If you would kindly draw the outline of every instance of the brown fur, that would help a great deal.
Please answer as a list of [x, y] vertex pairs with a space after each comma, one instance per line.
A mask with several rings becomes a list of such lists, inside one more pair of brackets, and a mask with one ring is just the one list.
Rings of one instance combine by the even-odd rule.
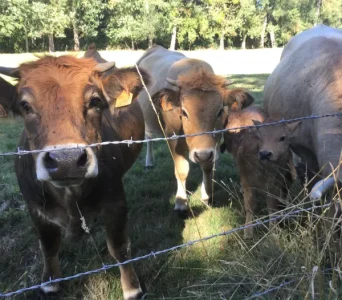
[[[133, 94], [135, 99], [142, 87], [134, 68], [120, 69], [114, 68], [103, 73], [94, 71], [97, 62], [91, 58], [82, 59], [66, 56], [59, 57], [45, 57], [34, 62], [22, 64], [20, 68], [21, 79], [18, 85], [18, 89], [21, 112], [25, 122], [25, 128], [18, 146], [24, 149], [33, 150], [45, 147], [71, 143], [76, 144], [87, 144], [104, 141], [118, 141], [124, 139], [143, 139], [144, 125], [141, 112], [125, 107], [118, 109], [114, 108], [117, 97], [125, 90]], [[16, 173], [21, 191], [26, 201], [33, 221], [38, 231], [44, 257], [43, 281], [60, 277], [61, 273], [59, 269], [58, 256], [63, 231], [71, 235], [74, 239], [83, 233], [80, 220], [80, 211], [87, 221], [95, 214], [102, 216], [105, 224], [108, 249], [111, 255], [119, 261], [127, 260], [130, 254], [129, 241], [127, 233], [127, 210], [122, 177], [132, 165], [140, 152], [141, 146], [128, 148], [127, 144], [92, 148], [99, 171], [91, 177], [87, 177], [79, 169], [80, 160], [74, 165], [70, 164], [71, 155], [78, 152], [65, 151], [58, 162], [64, 164], [63, 172], [56, 172], [48, 178], [43, 180], [38, 178], [38, 170], [56, 154], [43, 154], [43, 162], [38, 166], [39, 154], [29, 155], [16, 159]], [[138, 299], [141, 295], [139, 281], [131, 265], [120, 266], [122, 287], [125, 292], [133, 292], [131, 299]], [[144, 80], [148, 82], [148, 75], [141, 69]], [[86, 161], [92, 152], [87, 152]], [[100, 103], [96, 107], [91, 103]], [[77, 178], [77, 185], [72, 184]], [[55, 290], [60, 286], [54, 284]]]
[[[278, 202], [286, 198], [288, 188], [294, 176], [294, 170], [292, 164], [292, 158], [287, 139], [288, 130], [285, 125], [278, 125], [280, 126], [264, 127], [250, 131], [246, 129], [242, 130], [228, 131], [224, 135], [226, 149], [233, 155], [236, 161], [240, 176], [244, 197], [244, 201], [246, 216], [246, 224], [253, 222], [253, 215], [256, 207], [255, 192], [258, 191], [264, 192], [267, 198], [268, 213], [271, 214], [277, 211]], [[255, 125], [253, 120], [262, 123], [268, 123], [276, 120], [267, 118], [260, 107], [249, 107], [238, 112], [231, 112], [227, 128]], [[259, 151], [272, 151], [273, 155], [269, 160], [264, 161], [259, 158]], [[244, 235], [246, 239], [253, 237], [253, 227], [245, 229]], [[284, 141], [279, 141], [279, 137], [286, 137]], [[276, 223], [270, 222], [270, 227]]]
[[189, 90], [194, 89], [211, 92], [212, 91], [222, 92], [222, 89], [225, 89], [224, 85], [225, 81], [226, 81], [224, 77], [216, 75], [203, 68], [199, 69], [201, 70], [185, 73], [187, 74], [182, 74], [178, 77], [177, 81], [177, 85], [184, 89]]

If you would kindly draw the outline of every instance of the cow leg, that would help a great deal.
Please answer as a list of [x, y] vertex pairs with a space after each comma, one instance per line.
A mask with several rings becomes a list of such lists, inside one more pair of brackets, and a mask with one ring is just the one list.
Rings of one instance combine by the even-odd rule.
[[[60, 250], [62, 236], [60, 228], [50, 223], [36, 222], [36, 225], [38, 230], [41, 250], [43, 254], [44, 260], [43, 278], [42, 276], [43, 283], [53, 279], [60, 278], [61, 274], [59, 265], [58, 256], [59, 248]], [[53, 283], [55, 284], [47, 285], [40, 288], [46, 294], [51, 293], [55, 293], [59, 291], [59, 283]]]
[[203, 173], [203, 179], [201, 189], [201, 197], [203, 203], [208, 204], [211, 202], [212, 196], [212, 183], [213, 185], [212, 178], [213, 174], [212, 170], [213, 168], [213, 164], [210, 163], [206, 164], [200, 165]]
[[[278, 186], [279, 184], [279, 182], [275, 181], [274, 185], [273, 183], [269, 184], [273, 187], [270, 189], [266, 189], [268, 190], [267, 197], [267, 204], [268, 212], [270, 216], [270, 218], [272, 218], [272, 216], [271, 215], [277, 212], [278, 210], [278, 203], [279, 203], [278, 199], [281, 199], [282, 195], [282, 186]], [[277, 220], [271, 220], [269, 223], [269, 227], [270, 229], [274, 227], [277, 223]], [[270, 179], [269, 177], [268, 180]]]
[[[131, 258], [130, 253], [130, 244], [127, 232], [127, 210], [125, 201], [121, 199], [121, 203], [116, 203], [116, 205], [106, 205], [104, 208], [104, 215], [106, 231], [106, 236], [107, 246], [110, 253], [118, 262], [123, 262]], [[121, 283], [123, 291], [124, 299], [127, 300], [140, 299], [143, 294], [139, 281], [132, 264], [125, 264], [120, 266], [121, 279]]]
[[[243, 188], [244, 206], [246, 216], [245, 221], [245, 225], [251, 224], [253, 221], [254, 214], [255, 208], [255, 202], [253, 198], [253, 190], [246, 181], [242, 180], [241, 179], [242, 190]], [[251, 239], [253, 236], [253, 227], [249, 227], [244, 229], [244, 238], [247, 239]]]
[[178, 212], [183, 213], [187, 211], [188, 207], [188, 203], [186, 189], [186, 181], [189, 171], [189, 163], [183, 154], [186, 150], [186, 145], [184, 141], [180, 140], [179, 141], [175, 141], [169, 141], [169, 144], [171, 151], [174, 163], [175, 172], [175, 176], [177, 180], [177, 191], [175, 205], [174, 210]]
[[[145, 144], [147, 144], [146, 157], [145, 167], [147, 168], [151, 168], [153, 165], [153, 146], [152, 141], [149, 141]], [[149, 139], [152, 137], [150, 136], [146, 136], [147, 139]]]

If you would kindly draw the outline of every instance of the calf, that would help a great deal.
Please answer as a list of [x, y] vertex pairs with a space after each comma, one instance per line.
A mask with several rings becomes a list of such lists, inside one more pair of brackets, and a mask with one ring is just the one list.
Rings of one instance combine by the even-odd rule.
[[[157, 111], [156, 115], [148, 94], [144, 90], [139, 96], [138, 100], [143, 111], [146, 128], [146, 135], [149, 139], [155, 135], [164, 134], [169, 137], [175, 134], [179, 135], [184, 134], [189, 135], [212, 131], [216, 129], [222, 129], [227, 118], [226, 116], [231, 107], [241, 108], [250, 105], [254, 100], [252, 96], [244, 90], [238, 89], [228, 90], [227, 86], [231, 83], [223, 77], [214, 74], [212, 67], [205, 61], [187, 58], [181, 53], [167, 50], [160, 46], [155, 46], [147, 51], [138, 62], [139, 66], [149, 71], [153, 80], [147, 87]], [[182, 214], [187, 213], [188, 205], [187, 201], [186, 182], [190, 167], [187, 157], [193, 162], [200, 165], [203, 175], [201, 191], [202, 202], [209, 203], [212, 197], [212, 172], [214, 163], [218, 156], [217, 145], [221, 137], [221, 134], [211, 135], [207, 134], [171, 140], [168, 142], [171, 149], [177, 186], [176, 201], [174, 209]], [[147, 145], [146, 166], [152, 166], [152, 145], [150, 141]], [[158, 121], [159, 117], [161, 126]]]
[[[244, 198], [244, 204], [246, 216], [246, 224], [253, 222], [253, 216], [256, 204], [255, 195], [256, 190], [266, 193], [267, 199], [267, 205], [269, 214], [275, 213], [280, 200], [285, 198], [287, 194], [287, 188], [292, 181], [295, 174], [288, 139], [288, 134], [297, 124], [282, 125], [262, 127], [256, 129], [228, 131], [224, 135], [225, 145], [221, 147], [221, 151], [225, 148], [233, 155], [236, 161], [242, 187]], [[226, 128], [255, 125], [259, 125], [265, 123], [273, 122], [275, 120], [266, 117], [262, 109], [256, 106], [246, 108], [239, 112], [231, 112]], [[253, 227], [245, 228], [244, 235], [245, 239], [253, 237]], [[269, 225], [272, 227], [276, 221], [271, 221]]]
[[[114, 63], [98, 63], [92, 59], [79, 59], [70, 56], [44, 57], [34, 62], [22, 64], [13, 74], [18, 74], [20, 78], [18, 85], [18, 103], [25, 127], [19, 142], [19, 148], [29, 150], [43, 149], [45, 151], [22, 156], [15, 161], [16, 174], [21, 191], [26, 201], [32, 220], [38, 231], [42, 251], [44, 259], [43, 281], [61, 277], [58, 259], [58, 254], [61, 244], [63, 231], [76, 238], [83, 233], [81, 219], [81, 214], [88, 221], [91, 216], [98, 214], [102, 216], [105, 224], [107, 245], [111, 255], [120, 262], [130, 259], [130, 245], [127, 233], [127, 209], [122, 180], [123, 175], [132, 166], [142, 147], [129, 147], [125, 145], [112, 145], [92, 147], [85, 147], [90, 144], [106, 141], [119, 141], [125, 139], [142, 139], [144, 135], [144, 122], [140, 111], [135, 111], [132, 105], [142, 87], [139, 76], [134, 68], [118, 69], [114, 67]], [[138, 299], [142, 293], [138, 279], [131, 264], [120, 265], [121, 282], [125, 299]], [[55, 283], [41, 288], [46, 293], [59, 291], [59, 285]], [[143, 78], [148, 82], [148, 75], [141, 69]], [[7, 75], [12, 70], [6, 70]]]

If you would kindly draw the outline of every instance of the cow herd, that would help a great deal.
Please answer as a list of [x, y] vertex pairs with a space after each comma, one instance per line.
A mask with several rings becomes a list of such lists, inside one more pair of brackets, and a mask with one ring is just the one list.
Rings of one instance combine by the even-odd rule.
[[[15, 88], [0, 78], [0, 104], [23, 118], [24, 128], [18, 144], [22, 150], [43, 150], [16, 158], [15, 167], [18, 182], [38, 234], [44, 260], [43, 281], [61, 277], [58, 255], [63, 234], [78, 239], [84, 231], [80, 217], [84, 216], [87, 221], [99, 214], [104, 220], [108, 250], [119, 263], [130, 258], [130, 244], [127, 232], [127, 208], [122, 178], [137, 159], [142, 149], [142, 144], [113, 144], [104, 146], [86, 147], [91, 144], [110, 141], [151, 139], [156, 136], [189, 135], [226, 128], [265, 123], [305, 116], [337, 113], [342, 111], [342, 31], [321, 25], [294, 36], [284, 49], [280, 62], [265, 84], [263, 108], [252, 105], [254, 100], [251, 94], [242, 89], [229, 89], [230, 81], [215, 74], [211, 66], [202, 60], [190, 59], [179, 53], [155, 46], [146, 51], [137, 63], [138, 68], [116, 68], [115, 63], [104, 60], [92, 44], [82, 59], [71, 56], [44, 57], [32, 62], [22, 64], [17, 68], [0, 67], [0, 73], [18, 78], [18, 83]], [[265, 190], [269, 214], [276, 212], [296, 176], [303, 178], [301, 171], [305, 168], [312, 202], [319, 200], [329, 192], [340, 187], [342, 172], [339, 167], [342, 144], [342, 118], [335, 117], [233, 131], [224, 132], [224, 143], [219, 147], [222, 136], [209, 134], [169, 140], [177, 183], [175, 210], [183, 214], [188, 210], [186, 182], [189, 171], [189, 160], [200, 165], [203, 175], [201, 197], [203, 202], [211, 204], [213, 167], [219, 155], [219, 149], [232, 153], [238, 168], [243, 192], [247, 224], [253, 221], [256, 190]], [[123, 264], [120, 268], [124, 299], [139, 299], [143, 294], [138, 278], [131, 264]], [[147, 142], [146, 168], [153, 165], [152, 142]], [[54, 283], [41, 288], [44, 294], [58, 293], [59, 283]], [[330, 214], [337, 218], [341, 210], [339, 205], [331, 205]], [[252, 227], [244, 231], [245, 239], [253, 236]]]

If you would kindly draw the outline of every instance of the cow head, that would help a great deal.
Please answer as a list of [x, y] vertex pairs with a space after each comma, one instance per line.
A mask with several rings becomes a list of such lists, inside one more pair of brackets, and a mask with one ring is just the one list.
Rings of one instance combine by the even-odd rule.
[[[139, 76], [134, 68], [120, 69], [114, 68], [114, 63], [98, 63], [91, 59], [79, 59], [70, 56], [44, 57], [34, 62], [22, 64], [19, 68], [20, 78], [18, 86], [18, 98], [20, 109], [25, 125], [25, 131], [30, 150], [42, 149], [46, 151], [34, 155], [37, 180], [51, 182], [56, 186], [80, 185], [86, 178], [96, 177], [98, 173], [98, 163], [97, 158], [98, 148], [81, 148], [87, 145], [101, 141], [102, 120], [110, 122], [111, 115], [109, 111], [114, 109], [118, 101], [127, 105], [136, 97], [142, 87]], [[142, 76], [148, 81], [147, 74], [142, 70]], [[68, 148], [80, 147], [80, 149], [68, 149]], [[60, 148], [65, 150], [53, 151]]]
[[[258, 154], [260, 160], [265, 163], [272, 162], [279, 162], [288, 159], [290, 149], [289, 144], [289, 136], [292, 131], [296, 128], [299, 122], [295, 122], [297, 123], [275, 125], [256, 128], [254, 131], [257, 137], [259, 153]], [[269, 118], [264, 121], [264, 123], [269, 123], [276, 121], [273, 119]], [[254, 125], [258, 125], [263, 124], [259, 121], [253, 120]]]
[[[162, 113], [166, 125], [171, 127], [166, 130], [170, 132], [184, 132], [184, 134], [194, 134], [216, 130], [223, 128], [227, 120], [228, 113], [231, 108], [238, 110], [252, 103], [254, 100], [252, 96], [244, 91], [239, 89], [229, 90], [225, 87], [231, 83], [223, 77], [218, 76], [204, 69], [198, 71], [189, 73], [185, 75], [179, 75], [177, 80], [167, 78], [168, 83], [172, 85], [173, 89], [163, 89], [153, 96], [153, 101]], [[189, 149], [189, 156], [190, 160], [196, 163], [203, 163], [212, 162], [218, 157], [216, 147], [221, 135], [217, 134], [216, 136], [210, 135], [204, 135], [186, 138], [186, 142]]]

